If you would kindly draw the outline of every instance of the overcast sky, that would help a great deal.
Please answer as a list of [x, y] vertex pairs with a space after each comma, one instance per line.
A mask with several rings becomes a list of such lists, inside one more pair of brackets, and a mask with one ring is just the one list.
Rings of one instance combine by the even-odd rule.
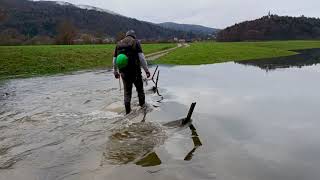
[[229, 26], [241, 21], [255, 19], [262, 16], [267, 15], [268, 11], [274, 14], [282, 15], [299, 16], [303, 15], [311, 17], [320, 17], [320, 0], [63, 0], [74, 4], [89, 5], [110, 10], [126, 16], [155, 23], [171, 21], [170, 22], [198, 24], [211, 27], [222, 28]]

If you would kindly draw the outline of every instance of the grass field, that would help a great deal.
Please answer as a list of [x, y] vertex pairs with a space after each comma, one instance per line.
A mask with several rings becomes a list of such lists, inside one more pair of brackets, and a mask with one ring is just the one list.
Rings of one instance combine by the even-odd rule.
[[162, 57], [153, 63], [160, 64], [165, 64], [188, 65], [207, 64], [218, 63], [237, 60], [241, 60], [258, 59], [276, 57], [293, 55], [297, 53], [289, 50], [297, 50], [315, 48], [320, 48], [320, 41], [269, 41], [267, 42], [242, 42], [226, 43], [216, 42], [194, 43], [189, 47], [185, 48], [181, 48], [167, 55]]
[[[20, 77], [25, 77], [63, 73], [81, 70], [94, 69], [110, 67], [112, 63], [112, 56], [115, 45], [76, 45], [72, 46], [0, 46], [0, 79]], [[271, 41], [267, 42], [242, 42], [228, 43], [210, 42], [194, 43], [189, 45], [191, 47], [179, 48], [152, 63], [161, 64], [190, 65], [217, 63], [238, 60], [245, 60], [266, 58], [293, 55], [297, 53], [289, 50], [294, 50], [314, 48], [320, 48], [320, 41]], [[176, 44], [145, 44], [143, 47], [146, 54], [168, 49], [176, 46]]]
[[[0, 46], [0, 78], [2, 79], [16, 77], [27, 77], [39, 75], [45, 75], [69, 72], [79, 70], [81, 70], [110, 67], [112, 64], [112, 57], [115, 45], [84, 45], [62, 46]], [[148, 54], [177, 46], [174, 44], [145, 44], [143, 47], [145, 53]]]

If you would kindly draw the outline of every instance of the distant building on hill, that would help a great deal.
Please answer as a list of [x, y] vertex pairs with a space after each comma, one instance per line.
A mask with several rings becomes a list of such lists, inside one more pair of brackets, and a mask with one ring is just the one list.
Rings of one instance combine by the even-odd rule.
[[271, 16], [271, 11], [269, 11], [268, 14], [268, 18], [270, 19], [272, 15]]

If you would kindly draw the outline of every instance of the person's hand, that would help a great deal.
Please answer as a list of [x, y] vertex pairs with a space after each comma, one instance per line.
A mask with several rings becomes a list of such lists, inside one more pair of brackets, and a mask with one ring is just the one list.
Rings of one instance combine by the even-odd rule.
[[146, 71], [146, 74], [147, 78], [150, 78], [151, 75], [149, 71]]
[[114, 72], [114, 75], [116, 79], [119, 79], [120, 78], [120, 74], [118, 72]]

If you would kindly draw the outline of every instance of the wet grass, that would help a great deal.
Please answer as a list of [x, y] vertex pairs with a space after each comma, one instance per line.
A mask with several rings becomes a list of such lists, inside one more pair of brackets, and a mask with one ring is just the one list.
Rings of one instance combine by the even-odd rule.
[[[105, 68], [112, 66], [112, 57], [115, 45], [84, 45], [62, 46], [51, 45], [49, 46], [0, 46], [0, 79], [4, 79], [18, 77], [25, 77], [63, 73], [81, 70]], [[168, 49], [176, 46], [176, 44], [144, 44], [143, 48], [146, 54]]]
[[218, 63], [237, 60], [247, 60], [268, 58], [285, 56], [294, 55], [298, 53], [290, 50], [298, 50], [314, 48], [320, 48], [320, 41], [268, 41], [266, 42], [229, 42], [225, 43], [219, 42], [212, 42], [192, 43], [190, 47], [177, 49], [177, 50], [172, 52], [167, 55], [162, 57], [155, 61], [156, 64], [165, 64], [188, 65], [209, 64]]

